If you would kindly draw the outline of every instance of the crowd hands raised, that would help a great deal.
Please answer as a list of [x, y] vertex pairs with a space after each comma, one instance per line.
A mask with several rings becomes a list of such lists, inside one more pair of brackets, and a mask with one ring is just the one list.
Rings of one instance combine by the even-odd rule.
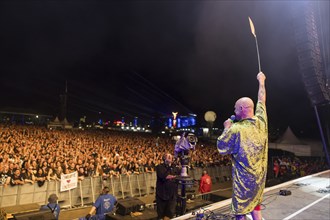
[[[174, 143], [170, 137], [156, 137], [152, 134], [91, 130], [86, 131], [78, 130], [50, 130], [44, 127], [12, 125], [6, 125], [0, 124], [0, 185], [6, 186], [11, 184], [11, 186], [37, 183], [40, 187], [47, 181], [55, 181], [60, 180], [62, 173], [67, 174], [76, 171], [78, 172], [78, 179], [82, 180], [86, 177], [101, 177], [105, 179], [112, 177], [119, 177], [119, 175], [127, 175], [154, 172], [156, 166], [162, 162], [162, 156], [167, 152], [174, 153]], [[212, 144], [206, 145], [198, 144], [195, 151], [191, 152], [190, 168], [199, 167], [204, 167], [216, 165], [230, 165], [230, 156], [220, 156]]]

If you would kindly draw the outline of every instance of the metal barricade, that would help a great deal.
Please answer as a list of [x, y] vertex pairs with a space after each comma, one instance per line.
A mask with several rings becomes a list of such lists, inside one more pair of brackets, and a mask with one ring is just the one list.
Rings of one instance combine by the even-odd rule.
[[[96, 199], [104, 186], [109, 187], [110, 191], [117, 199], [122, 198], [126, 198], [127, 196], [134, 197], [140, 197], [146, 195], [155, 194], [156, 188], [156, 182], [157, 176], [155, 171], [151, 173], [146, 173], [127, 175], [121, 175], [118, 177], [111, 177], [105, 180], [100, 177], [88, 177], [83, 180], [78, 182], [77, 188], [66, 191], [60, 192], [60, 181], [46, 181], [43, 186], [39, 187], [37, 183], [32, 184], [28, 183], [20, 186], [6, 186], [0, 185], [0, 207], [4, 207], [34, 203], [41, 205], [47, 204], [49, 195], [55, 192], [58, 196], [58, 201], [61, 207], [73, 207], [89, 205], [93, 203]], [[224, 167], [208, 167], [207, 169], [213, 181], [227, 181], [231, 176], [231, 166], [226, 166]], [[189, 174], [193, 179], [200, 180], [204, 168], [197, 167], [189, 170]]]

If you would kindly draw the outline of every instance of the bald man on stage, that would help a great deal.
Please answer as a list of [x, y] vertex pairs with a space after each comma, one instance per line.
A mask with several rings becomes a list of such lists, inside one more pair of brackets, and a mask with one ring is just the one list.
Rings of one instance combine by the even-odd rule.
[[231, 118], [224, 122], [224, 130], [220, 137], [218, 137], [217, 143], [217, 147], [220, 154], [231, 154], [232, 158], [232, 173], [233, 185], [232, 208], [237, 220], [242, 220], [246, 219], [246, 214], [251, 213], [254, 220], [261, 220], [262, 218], [260, 206], [262, 201], [262, 197], [265, 185], [267, 170], [268, 144], [268, 126], [266, 108], [266, 102], [265, 75], [260, 71], [256, 77], [259, 82], [258, 99], [254, 115], [254, 103], [251, 98], [245, 97], [241, 98], [236, 101], [235, 106], [235, 124]]

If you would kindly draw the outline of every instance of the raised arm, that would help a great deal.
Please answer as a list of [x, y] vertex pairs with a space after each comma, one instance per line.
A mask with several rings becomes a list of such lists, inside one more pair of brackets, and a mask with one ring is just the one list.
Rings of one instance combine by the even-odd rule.
[[259, 82], [258, 99], [258, 101], [262, 102], [264, 105], [266, 102], [266, 95], [265, 82], [266, 76], [263, 74], [265, 73], [259, 72], [257, 76], [257, 79]]

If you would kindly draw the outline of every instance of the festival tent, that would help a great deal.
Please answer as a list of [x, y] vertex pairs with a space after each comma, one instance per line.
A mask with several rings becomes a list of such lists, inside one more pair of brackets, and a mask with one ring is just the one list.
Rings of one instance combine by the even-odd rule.
[[269, 148], [276, 149], [280, 149], [294, 153], [297, 156], [312, 156], [311, 147], [310, 145], [303, 142], [299, 139], [296, 136], [293, 132], [290, 127], [288, 127], [282, 136], [274, 143], [269, 143]]
[[72, 129], [73, 127], [73, 125], [72, 124], [68, 122], [66, 118], [62, 121], [59, 120], [57, 116], [54, 121], [49, 122], [47, 125], [48, 128], [55, 129], [59, 128], [62, 129]]

